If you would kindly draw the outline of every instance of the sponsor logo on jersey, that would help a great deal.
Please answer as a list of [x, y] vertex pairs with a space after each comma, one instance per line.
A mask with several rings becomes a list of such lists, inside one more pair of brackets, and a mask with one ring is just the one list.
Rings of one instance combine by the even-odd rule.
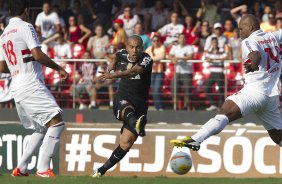
[[144, 58], [140, 65], [142, 65], [146, 67], [149, 63], [150, 65], [151, 59], [150, 57], [144, 57]]

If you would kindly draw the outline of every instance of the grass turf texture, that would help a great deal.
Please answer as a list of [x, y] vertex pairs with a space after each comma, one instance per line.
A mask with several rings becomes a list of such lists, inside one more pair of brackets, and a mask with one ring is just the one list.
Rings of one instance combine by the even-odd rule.
[[46, 178], [39, 178], [34, 176], [24, 177], [12, 177], [9, 175], [2, 175], [0, 178], [0, 183], [7, 184], [37, 184], [35, 183], [42, 184], [86, 184], [90, 183], [101, 184], [127, 184], [125, 183], [132, 184], [179, 184], [177, 183], [186, 184], [282, 184], [282, 179], [276, 178], [265, 178], [247, 179], [225, 178], [182, 178], [160, 177], [106, 177], [95, 179], [88, 176], [58, 176], [54, 179]]

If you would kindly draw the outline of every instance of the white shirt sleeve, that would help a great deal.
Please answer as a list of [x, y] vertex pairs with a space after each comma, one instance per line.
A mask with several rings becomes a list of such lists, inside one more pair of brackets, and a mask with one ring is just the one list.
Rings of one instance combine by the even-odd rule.
[[54, 15], [54, 23], [55, 25], [60, 24], [60, 20], [58, 14], [54, 12], [53, 11]]
[[173, 45], [169, 53], [170, 55], [174, 55], [175, 57], [176, 53], [176, 46]]
[[167, 25], [164, 25], [163, 27], [158, 30], [158, 32], [162, 35], [160, 36], [165, 36], [167, 32]]
[[194, 52], [193, 47], [191, 46], [186, 46], [186, 53], [189, 54], [193, 54]]
[[40, 47], [40, 45], [36, 32], [34, 28], [31, 24], [27, 23], [29, 24], [25, 24], [22, 29], [22, 37], [26, 44], [29, 50], [31, 50], [36, 47]]
[[279, 42], [280, 44], [282, 41], [282, 29], [277, 30], [279, 31], [272, 32], [272, 33]]
[[2, 52], [0, 50], [0, 62], [4, 61], [5, 63], [5, 59]]
[[204, 47], [204, 51], [208, 51], [210, 49], [212, 36], [209, 36], [206, 40], [205, 46]]
[[67, 55], [67, 56], [70, 60], [72, 57], [72, 53], [71, 48], [68, 44]]
[[249, 39], [246, 39], [242, 41], [242, 51], [243, 59], [246, 59], [248, 57], [249, 53], [253, 52], [254, 51], [259, 51], [258, 45], [253, 41]]
[[36, 16], [35, 26], [43, 26], [41, 25], [42, 23], [42, 18], [41, 14], [42, 13], [38, 14], [37, 18]]

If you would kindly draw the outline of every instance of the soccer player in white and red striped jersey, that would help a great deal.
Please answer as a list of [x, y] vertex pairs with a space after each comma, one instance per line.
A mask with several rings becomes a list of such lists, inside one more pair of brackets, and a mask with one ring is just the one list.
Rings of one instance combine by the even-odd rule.
[[62, 110], [57, 104], [54, 98], [45, 85], [42, 70], [42, 64], [53, 69], [57, 70], [63, 80], [67, 79], [68, 73], [42, 52], [40, 46], [34, 27], [27, 22], [29, 13], [29, 4], [28, 0], [9, 0], [9, 10], [11, 18], [9, 23], [0, 37], [0, 72], [5, 73], [11, 73], [12, 77], [11, 91], [14, 99], [20, 120], [24, 127], [30, 129], [34, 129], [35, 131], [30, 137], [29, 141], [24, 150], [21, 162], [19, 164], [12, 172], [12, 176], [28, 176], [27, 166], [36, 149], [40, 146], [38, 165], [36, 175], [42, 177], [53, 177], [54, 173], [50, 169], [50, 162], [65, 126], [61, 116]]
[[259, 22], [254, 15], [249, 14], [243, 16], [240, 21], [239, 26], [240, 33], [242, 40], [242, 57], [244, 61], [245, 71], [246, 71], [244, 87], [238, 92], [228, 97], [222, 106], [220, 112], [215, 117], [211, 119], [205, 124], [201, 128], [197, 133], [180, 140], [171, 140], [171, 144], [180, 147], [187, 147], [196, 151], [200, 149], [200, 144], [205, 140], [211, 136], [220, 133], [229, 122], [236, 120], [249, 114], [255, 114], [262, 122], [262, 124], [267, 131], [272, 140], [277, 144], [282, 147], [282, 121], [279, 108], [280, 104], [279, 100], [280, 88], [279, 78], [281, 71], [281, 60], [282, 54], [280, 45], [282, 41], [282, 28], [279, 31], [266, 33], [261, 30]]

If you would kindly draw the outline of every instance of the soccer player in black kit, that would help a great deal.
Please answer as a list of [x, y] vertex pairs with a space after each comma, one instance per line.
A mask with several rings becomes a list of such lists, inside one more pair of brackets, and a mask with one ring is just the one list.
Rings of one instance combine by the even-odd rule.
[[[151, 79], [152, 63], [153, 62], [151, 58], [148, 54], [143, 52], [143, 41], [139, 36], [135, 35], [128, 38], [126, 48], [119, 51], [116, 54], [115, 60], [109, 64], [108, 71], [100, 76], [97, 80], [103, 81], [107, 79], [112, 79], [121, 78], [117, 91], [114, 97], [113, 110], [114, 115], [118, 120], [123, 121], [123, 125], [121, 129], [121, 134], [118, 147], [113, 152], [110, 158], [105, 162], [103, 166], [95, 170], [92, 176], [94, 178], [98, 178], [105, 174], [107, 170], [111, 168], [123, 158], [135, 142], [138, 136], [145, 136], [145, 129], [147, 109], [148, 109], [147, 102]], [[116, 72], [111, 72], [113, 70]]]

